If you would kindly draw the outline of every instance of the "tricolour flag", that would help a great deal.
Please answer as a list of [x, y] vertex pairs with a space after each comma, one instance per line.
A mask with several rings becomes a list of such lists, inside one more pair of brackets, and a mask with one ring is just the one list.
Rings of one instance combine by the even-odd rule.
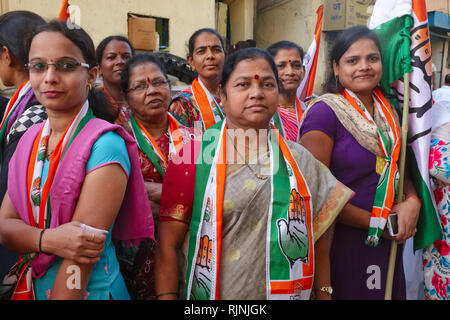
[[387, 94], [393, 93], [393, 102], [401, 109], [403, 104], [404, 90], [403, 74], [410, 72], [410, 104], [408, 120], [408, 148], [407, 153], [410, 170], [419, 197], [422, 203], [414, 244], [414, 250], [426, 247], [439, 238], [441, 230], [434, 199], [431, 191], [428, 165], [432, 116], [431, 115], [432, 100], [431, 89], [431, 51], [425, 0], [377, 0], [368, 26], [378, 34], [382, 45], [383, 75], [381, 86]]
[[58, 16], [58, 20], [63, 21], [70, 21], [70, 17], [69, 8], [70, 5], [68, 0], [63, 0], [61, 8]]
[[383, 76], [380, 84], [385, 93], [391, 93], [390, 87], [393, 82], [403, 77], [404, 74], [412, 71], [410, 49], [411, 41], [410, 34], [410, 30], [413, 25], [412, 8], [411, 0], [377, 0], [375, 4], [369, 24], [369, 28], [374, 30], [378, 35], [382, 47], [383, 69]]
[[323, 10], [324, 6], [320, 5], [317, 11], [317, 19], [313, 41], [305, 55], [303, 61], [303, 65], [305, 69], [305, 73], [304, 77], [297, 90], [297, 97], [302, 101], [308, 103], [311, 98], [313, 94], [316, 71], [320, 44], [322, 26], [323, 16]]

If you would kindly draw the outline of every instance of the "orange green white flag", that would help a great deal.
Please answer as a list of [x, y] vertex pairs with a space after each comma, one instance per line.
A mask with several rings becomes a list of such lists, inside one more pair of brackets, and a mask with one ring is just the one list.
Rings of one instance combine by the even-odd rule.
[[431, 82], [431, 49], [425, 0], [377, 0], [368, 26], [379, 35], [382, 47], [383, 69], [383, 77], [381, 85], [385, 92], [394, 96], [393, 102], [401, 109], [403, 105], [404, 89], [403, 75], [410, 71], [410, 100], [408, 122], [408, 137], [407, 160], [414, 184], [422, 205], [414, 241], [414, 250], [427, 247], [440, 237], [441, 229], [433, 195], [431, 190], [428, 165], [431, 135], [432, 117], [431, 111], [432, 105]]
[[309, 48], [304, 57], [303, 61], [303, 65], [305, 69], [305, 73], [304, 77], [297, 90], [297, 97], [302, 101], [308, 103], [310, 100], [313, 94], [315, 78], [317, 66], [321, 35], [323, 16], [323, 10], [324, 6], [320, 5], [317, 11], [317, 19], [314, 36], [313, 40]]
[[68, 0], [63, 0], [61, 8], [58, 16], [58, 20], [63, 21], [70, 21], [70, 17], [69, 8], [70, 5]]

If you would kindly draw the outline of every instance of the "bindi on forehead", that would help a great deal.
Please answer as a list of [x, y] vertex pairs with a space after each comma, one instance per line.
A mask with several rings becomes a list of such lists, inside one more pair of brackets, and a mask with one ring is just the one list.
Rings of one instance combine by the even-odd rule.
[[244, 75], [238, 76], [232, 81], [239, 81], [243, 80], [248, 81], [256, 80], [257, 82], [262, 81], [264, 81], [270, 79], [274, 79], [274, 76], [272, 75], [265, 75], [256, 74], [252, 75]]

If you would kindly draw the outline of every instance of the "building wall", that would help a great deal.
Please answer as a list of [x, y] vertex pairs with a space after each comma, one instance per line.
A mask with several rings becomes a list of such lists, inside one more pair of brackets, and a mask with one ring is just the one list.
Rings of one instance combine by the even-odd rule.
[[443, 12], [448, 14], [450, 8], [450, 4], [448, 0], [426, 0], [426, 3], [427, 11], [438, 11]]
[[[449, 48], [449, 37], [450, 33], [448, 31], [447, 34], [440, 31], [431, 30], [431, 39], [432, 61], [438, 71], [435, 74], [435, 89], [439, 88], [440, 86], [444, 85], [445, 79], [445, 75], [450, 73]], [[427, 12], [438, 11], [450, 15], [450, 4], [448, 0], [426, 0]]]
[[445, 76], [448, 74], [450, 74], [450, 42], [448, 39], [445, 41], [445, 45], [443, 55], [443, 62], [441, 76], [441, 86], [444, 85], [445, 81]]
[[[70, 4], [80, 7], [80, 24], [92, 37], [95, 45], [108, 36], [114, 34], [127, 35], [127, 13], [129, 12], [169, 19], [169, 47], [171, 53], [186, 58], [187, 48], [187, 42], [190, 36], [195, 30], [205, 27], [216, 28], [216, 8], [214, 0], [99, 0], [70, 0]], [[35, 12], [46, 19], [51, 19], [57, 17], [62, 1], [58, 0], [1, 0], [1, 7], [2, 13], [14, 10], [27, 10]]]
[[230, 43], [233, 44], [237, 43], [239, 41], [244, 41], [248, 39], [254, 39], [255, 8], [256, 6], [257, 0], [227, 0], [230, 16]]
[[[291, 41], [301, 46], [306, 53], [313, 39], [317, 16], [316, 12], [318, 8], [323, 2], [323, 0], [259, 0], [256, 13], [255, 34], [255, 38], [258, 47], [266, 48], [277, 41], [284, 40]], [[324, 33], [322, 33], [315, 84], [315, 92], [319, 92], [322, 84], [326, 75], [327, 67], [326, 55], [327, 49]]]
[[434, 89], [439, 88], [441, 84], [442, 74], [446, 75], [445, 74], [445, 71], [441, 72], [445, 66], [446, 65], [445, 60], [443, 62], [442, 58], [445, 51], [444, 52], [445, 46], [445, 42], [442, 38], [432, 37], [430, 42], [431, 44], [432, 58], [432, 62], [435, 66], [437, 70], [437, 72], [435, 72], [435, 78]]

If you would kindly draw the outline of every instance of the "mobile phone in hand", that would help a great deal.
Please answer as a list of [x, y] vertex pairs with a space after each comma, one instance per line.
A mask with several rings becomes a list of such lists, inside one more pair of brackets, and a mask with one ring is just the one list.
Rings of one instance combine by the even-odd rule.
[[392, 213], [388, 216], [387, 223], [387, 228], [389, 236], [393, 237], [397, 236], [398, 232], [398, 216], [396, 213]]

